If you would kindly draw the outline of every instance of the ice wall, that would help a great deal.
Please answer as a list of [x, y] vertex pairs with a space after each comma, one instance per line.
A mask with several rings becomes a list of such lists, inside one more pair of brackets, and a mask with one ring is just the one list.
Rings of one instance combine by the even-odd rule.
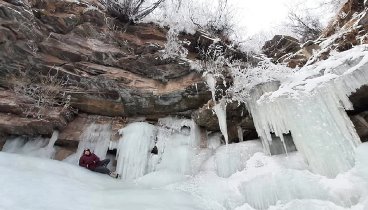
[[146, 174], [148, 169], [148, 161], [151, 153], [150, 152], [154, 145], [154, 141], [157, 132], [156, 127], [148, 123], [142, 122], [136, 122], [128, 125], [122, 129], [119, 130], [119, 134], [123, 136], [120, 138], [117, 153], [117, 164], [116, 171], [121, 175], [122, 179], [127, 180], [131, 180], [142, 176]]
[[346, 171], [354, 165], [354, 151], [360, 140], [351, 122], [344, 109], [348, 110], [353, 108], [348, 96], [358, 88], [368, 83], [368, 59], [367, 46], [363, 45], [342, 53], [333, 56], [326, 60], [304, 68], [295, 73], [288, 81], [283, 83], [276, 91], [272, 90], [273, 85], [267, 84], [263, 84], [255, 88], [246, 101], [251, 112], [258, 133], [262, 138], [266, 151], [269, 151], [269, 143], [272, 139], [270, 133], [273, 132], [283, 140], [282, 134], [291, 132], [295, 144], [298, 150], [302, 152], [309, 164], [312, 171], [331, 177], [336, 176], [339, 172]]

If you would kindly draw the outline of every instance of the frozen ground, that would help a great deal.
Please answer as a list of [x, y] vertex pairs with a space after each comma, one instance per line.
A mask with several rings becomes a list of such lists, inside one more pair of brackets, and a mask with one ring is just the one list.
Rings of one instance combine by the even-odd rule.
[[[193, 157], [200, 170], [192, 174], [182, 173], [178, 170], [168, 167], [161, 166], [156, 170], [132, 181], [115, 180], [107, 176], [93, 173], [80, 167], [63, 162], [0, 152], [0, 209], [5, 210], [73, 210], [77, 209], [82, 210], [116, 210], [120, 209], [129, 210], [187, 209], [222, 210], [227, 209], [244, 210], [259, 209], [282, 210], [313, 210], [336, 210], [343, 209], [364, 210], [368, 209], [368, 144], [362, 144], [357, 150], [356, 167], [332, 179], [309, 172], [303, 158], [297, 153], [291, 153], [288, 158], [283, 155], [269, 157], [257, 151], [262, 147], [256, 140], [237, 144], [219, 147], [215, 150], [209, 149], [197, 150]], [[223, 167], [229, 163], [233, 163], [230, 168]]]

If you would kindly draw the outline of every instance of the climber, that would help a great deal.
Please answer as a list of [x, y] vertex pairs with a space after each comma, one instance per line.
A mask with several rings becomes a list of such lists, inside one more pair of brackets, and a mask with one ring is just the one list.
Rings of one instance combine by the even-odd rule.
[[114, 178], [118, 178], [119, 176], [117, 173], [113, 172], [110, 171], [107, 167], [107, 166], [110, 161], [110, 159], [106, 159], [101, 161], [95, 154], [90, 151], [90, 149], [85, 149], [83, 152], [82, 156], [81, 156], [79, 161], [79, 165], [93, 171], [100, 173], [107, 174]]

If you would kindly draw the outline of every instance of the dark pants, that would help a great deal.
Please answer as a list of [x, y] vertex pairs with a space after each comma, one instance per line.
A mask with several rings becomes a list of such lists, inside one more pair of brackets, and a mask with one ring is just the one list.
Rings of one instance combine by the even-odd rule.
[[110, 170], [106, 167], [110, 161], [109, 159], [104, 159], [106, 160], [103, 160], [98, 163], [96, 168], [92, 170], [99, 173], [107, 174], [110, 174]]

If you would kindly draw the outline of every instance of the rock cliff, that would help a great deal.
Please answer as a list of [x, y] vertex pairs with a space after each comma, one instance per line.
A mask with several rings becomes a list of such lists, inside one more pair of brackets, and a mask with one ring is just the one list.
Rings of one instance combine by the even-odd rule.
[[[25, 1], [8, 0], [0, 2], [0, 95], [2, 99], [0, 103], [0, 132], [4, 135], [51, 135], [53, 129], [63, 130], [60, 140], [78, 140], [78, 133], [97, 116], [107, 117], [110, 124], [132, 118], [143, 117], [147, 120], [156, 120], [160, 117], [171, 116], [190, 117], [211, 100], [211, 94], [201, 74], [191, 68], [191, 63], [198, 58], [198, 48], [209, 46], [214, 40], [199, 30], [196, 34], [180, 34], [181, 38], [190, 41], [188, 59], [174, 58], [163, 59], [162, 55], [167, 39], [168, 29], [159, 27], [153, 24], [142, 23], [127, 25], [108, 15], [101, 4], [92, 0], [81, 1], [63, 0], [31, 0]], [[63, 95], [69, 96], [68, 103], [73, 110], [64, 109], [62, 105], [34, 110], [34, 100], [17, 92], [15, 86], [22, 90], [29, 89], [22, 86], [27, 77], [37, 78], [40, 74], [63, 81]], [[238, 59], [248, 59], [239, 52], [231, 51], [232, 55]], [[203, 121], [201, 126], [212, 127], [209, 123], [197, 117], [198, 122]], [[234, 107], [233, 112], [245, 112], [245, 108]], [[203, 118], [210, 117], [212, 122], [216, 121], [216, 116], [210, 113]], [[219, 130], [217, 124], [210, 129]], [[34, 81], [41, 82], [42, 78]]]

